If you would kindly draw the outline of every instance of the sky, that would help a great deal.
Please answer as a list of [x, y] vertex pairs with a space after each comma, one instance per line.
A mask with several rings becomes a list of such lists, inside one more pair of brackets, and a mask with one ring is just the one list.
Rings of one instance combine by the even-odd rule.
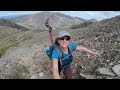
[[[103, 19], [111, 18], [116, 16], [119, 15], [120, 15], [120, 11], [53, 11], [56, 12], [61, 12], [61, 13], [75, 17], [79, 17], [85, 19], [90, 19], [94, 18], [98, 20], [99, 21]], [[19, 15], [34, 14], [34, 13], [43, 12], [41, 11], [0, 11], [0, 17], [8, 16]]]

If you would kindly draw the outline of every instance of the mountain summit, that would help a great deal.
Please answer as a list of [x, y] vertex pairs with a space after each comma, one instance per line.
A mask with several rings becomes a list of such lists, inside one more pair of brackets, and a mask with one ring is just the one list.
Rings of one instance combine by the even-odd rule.
[[14, 19], [13, 20], [18, 23], [20, 23], [26, 25], [30, 27], [36, 27], [38, 29], [45, 29], [45, 25], [44, 25], [47, 19], [49, 18], [49, 22], [52, 27], [54, 28], [58, 28], [62, 27], [60, 28], [70, 26], [75, 24], [79, 24], [85, 22], [86, 20], [79, 18], [74, 17], [67, 15], [57, 12], [43, 11], [45, 12], [42, 12], [34, 14], [22, 16], [18, 17]]

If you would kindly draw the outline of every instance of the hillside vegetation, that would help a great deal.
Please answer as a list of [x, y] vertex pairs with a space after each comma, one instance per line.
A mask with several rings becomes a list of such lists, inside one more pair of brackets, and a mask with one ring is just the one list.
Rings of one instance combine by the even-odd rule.
[[[100, 57], [95, 57], [84, 52], [79, 52], [77, 51], [73, 53], [74, 57], [72, 64], [73, 75], [73, 79], [119, 79], [120, 73], [120, 20], [120, 16], [104, 20], [98, 22], [94, 20], [93, 21], [95, 22], [87, 21], [79, 22], [79, 23], [73, 18], [66, 16], [62, 14], [56, 13], [55, 18], [58, 17], [57, 15], [59, 14], [59, 19], [57, 23], [59, 23], [57, 26], [57, 24], [53, 24], [53, 26], [56, 25], [56, 28], [53, 28], [53, 40], [56, 37], [58, 32], [62, 30], [65, 30], [69, 32], [72, 36], [73, 37], [71, 41], [72, 43], [76, 43], [78, 45], [86, 47], [90, 49], [99, 53], [100, 53]], [[36, 28], [32, 23], [34, 23], [34, 18], [30, 19], [32, 17], [30, 16], [24, 16], [28, 18], [20, 19], [22, 21], [18, 22], [17, 22], [17, 18], [15, 22], [18, 24], [22, 27], [27, 28], [27, 30], [23, 30], [15, 27], [11, 27], [10, 24], [6, 25], [6, 24], [2, 25], [1, 23], [0, 28], [0, 74], [1, 72], [0, 78], [3, 79], [34, 79], [51, 79], [53, 78], [52, 73], [52, 69], [51, 62], [47, 56], [46, 55], [45, 51], [49, 46], [51, 44], [49, 38], [49, 34], [47, 29]], [[33, 27], [26, 26], [26, 24], [20, 22], [26, 22], [28, 19], [31, 20], [30, 23]], [[39, 19], [40, 22], [41, 17], [45, 17], [39, 13], [33, 17]], [[68, 20], [67, 24], [66, 22], [67, 27], [62, 27], [61, 25], [59, 26], [60, 22], [62, 24]], [[39, 28], [43, 26], [37, 22], [36, 21], [36, 25], [39, 24]], [[71, 24], [68, 23], [69, 22], [68, 17], [71, 20]], [[64, 78], [64, 74], [61, 74], [61, 77]], [[47, 15], [44, 12], [43, 15]], [[77, 22], [73, 25], [72, 23]], [[50, 17], [52, 17], [51, 15], [50, 13]], [[52, 13], [53, 17], [54, 17], [54, 13], [53, 15]], [[74, 22], [72, 22], [73, 19]]]

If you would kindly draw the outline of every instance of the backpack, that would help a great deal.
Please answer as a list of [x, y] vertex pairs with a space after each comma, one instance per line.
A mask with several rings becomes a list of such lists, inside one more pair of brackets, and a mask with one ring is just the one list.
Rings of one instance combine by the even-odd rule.
[[[46, 50], [47, 55], [50, 59], [51, 61], [52, 59], [52, 52], [54, 48], [55, 48], [57, 52], [59, 57], [58, 60], [59, 62], [60, 60], [61, 65], [66, 65], [61, 61], [65, 59], [62, 57], [62, 51], [58, 45], [57, 44], [53, 44], [48, 48], [50, 49]], [[70, 52], [70, 54], [68, 56], [71, 54], [72, 54], [73, 51], [71, 45], [69, 45], [68, 48]], [[69, 63], [72, 61], [68, 62]]]

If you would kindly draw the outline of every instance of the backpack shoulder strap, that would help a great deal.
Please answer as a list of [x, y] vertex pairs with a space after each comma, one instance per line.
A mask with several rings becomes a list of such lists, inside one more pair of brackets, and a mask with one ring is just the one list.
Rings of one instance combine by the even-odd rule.
[[62, 59], [62, 51], [59, 46], [55, 44], [54, 47], [55, 48], [57, 52], [59, 57], [58, 56], [58, 60]]
[[52, 51], [53, 47], [54, 49], [55, 44], [53, 44], [49, 46], [49, 50]]
[[[62, 51], [58, 45], [54, 44], [54, 48], [55, 48], [57, 52], [59, 57], [58, 60], [61, 60], [62, 58]], [[73, 51], [72, 46], [70, 44], [68, 47], [70, 51], [71, 54]]]
[[72, 47], [69, 43], [68, 49], [69, 48], [71, 54], [73, 51]]

